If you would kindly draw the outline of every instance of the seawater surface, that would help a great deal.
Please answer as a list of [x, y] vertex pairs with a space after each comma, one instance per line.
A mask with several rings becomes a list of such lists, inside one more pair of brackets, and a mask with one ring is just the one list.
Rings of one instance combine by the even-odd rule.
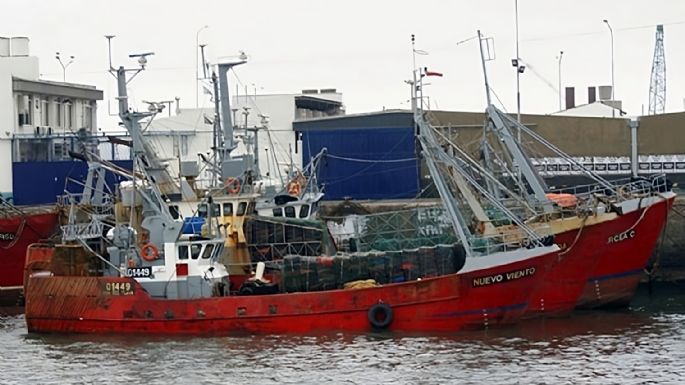
[[656, 289], [650, 298], [643, 287], [629, 310], [577, 312], [566, 318], [529, 320], [505, 329], [431, 336], [381, 334], [296, 336], [257, 336], [202, 338], [176, 338], [109, 336], [37, 335], [27, 333], [22, 314], [0, 317], [0, 384], [354, 384], [678, 384], [685, 384], [685, 285], [671, 285]]

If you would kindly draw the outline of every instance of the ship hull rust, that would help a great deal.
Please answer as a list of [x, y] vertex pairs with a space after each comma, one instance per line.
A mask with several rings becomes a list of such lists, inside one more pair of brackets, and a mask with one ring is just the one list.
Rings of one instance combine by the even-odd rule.
[[[383, 330], [402, 332], [448, 332], [504, 325], [516, 322], [525, 311], [532, 292], [544, 279], [550, 267], [558, 259], [555, 252], [490, 268], [426, 279], [359, 289], [277, 294], [256, 296], [232, 296], [176, 300], [152, 298], [135, 279], [124, 277], [52, 276], [48, 272], [32, 266], [32, 259], [44, 264], [50, 253], [50, 248], [33, 247], [28, 250], [25, 317], [29, 332], [74, 333], [112, 333], [190, 335], [305, 333], [334, 331], [363, 332], [379, 330], [371, 324], [369, 311], [379, 304], [390, 306], [393, 320]], [[496, 282], [501, 275], [504, 281]]]

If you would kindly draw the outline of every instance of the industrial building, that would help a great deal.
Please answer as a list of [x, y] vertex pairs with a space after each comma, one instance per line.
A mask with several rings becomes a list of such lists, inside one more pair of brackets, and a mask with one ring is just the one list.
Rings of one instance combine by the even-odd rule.
[[[353, 199], [357, 200], [411, 198], [421, 196], [431, 186], [428, 174], [419, 161], [414, 138], [413, 116], [410, 111], [396, 110], [336, 117], [294, 121], [293, 127], [300, 135], [303, 148], [303, 162], [325, 147], [329, 151], [318, 180], [325, 185], [326, 200]], [[631, 177], [631, 143], [630, 119], [618, 118], [522, 114], [522, 122], [587, 167], [610, 179]], [[685, 112], [645, 116], [634, 119], [638, 124], [637, 134], [638, 170], [641, 174], [665, 173], [674, 181], [685, 183]], [[431, 111], [433, 125], [443, 129], [458, 144], [472, 153], [477, 153], [485, 117], [483, 113], [440, 111]], [[572, 185], [580, 180], [570, 166], [545, 147], [530, 143], [530, 154], [539, 172], [558, 187], [564, 184]]]

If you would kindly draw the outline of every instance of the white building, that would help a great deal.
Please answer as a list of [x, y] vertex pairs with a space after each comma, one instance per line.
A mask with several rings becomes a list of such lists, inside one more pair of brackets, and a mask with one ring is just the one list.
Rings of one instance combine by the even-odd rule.
[[29, 56], [29, 39], [24, 37], [0, 38], [0, 195], [11, 200], [13, 193], [13, 162], [53, 161], [68, 159], [68, 151], [74, 147], [74, 140], [77, 132], [93, 134], [96, 130], [97, 101], [103, 99], [103, 93], [92, 86], [40, 80], [38, 57]]
[[[285, 175], [292, 165], [296, 168], [302, 168], [301, 146], [292, 127], [293, 120], [344, 114], [341, 94], [332, 89], [306, 90], [299, 94], [233, 95], [231, 105], [233, 113], [231, 117], [234, 128], [234, 138], [238, 146], [231, 155], [254, 154], [254, 136], [257, 131], [258, 146], [257, 157], [260, 174], [267, 179], [273, 180], [277, 183], [280, 175]], [[214, 108], [202, 109], [177, 109], [175, 116], [155, 118], [146, 131], [146, 136], [150, 138], [161, 158], [178, 161], [197, 161], [200, 153], [210, 158], [213, 145], [213, 132]]]

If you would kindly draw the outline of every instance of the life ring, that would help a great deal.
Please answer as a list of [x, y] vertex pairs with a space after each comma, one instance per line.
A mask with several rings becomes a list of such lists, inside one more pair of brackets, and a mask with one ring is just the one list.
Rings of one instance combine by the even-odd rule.
[[295, 181], [292, 181], [288, 183], [287, 188], [288, 194], [292, 196], [299, 196], [301, 192], [301, 186], [299, 182]]
[[367, 314], [368, 320], [371, 325], [374, 329], [385, 329], [392, 323], [393, 319], [393, 311], [391, 307], [387, 304], [383, 303], [379, 303], [374, 305], [368, 310]]
[[152, 243], [148, 243], [144, 245], [143, 245], [140, 252], [141, 252], [141, 256], [144, 260], [149, 261], [153, 261], [157, 259], [159, 255], [159, 251], [157, 247], [153, 244]]
[[224, 186], [229, 194], [236, 194], [240, 192], [241, 188], [240, 180], [236, 178], [230, 177], [225, 180]]

